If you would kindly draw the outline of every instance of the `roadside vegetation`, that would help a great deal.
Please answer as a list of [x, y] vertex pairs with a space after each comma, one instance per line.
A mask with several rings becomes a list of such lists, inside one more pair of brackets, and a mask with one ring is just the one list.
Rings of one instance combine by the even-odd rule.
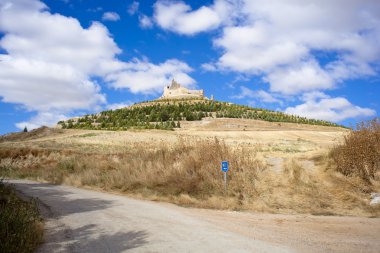
[[33, 253], [42, 241], [43, 233], [43, 225], [38, 212], [37, 206], [34, 200], [30, 201], [25, 201], [19, 198], [12, 187], [0, 181], [0, 252], [5, 253]]
[[[314, 157], [317, 166], [313, 169], [305, 167], [302, 160], [290, 157], [284, 163], [283, 169], [276, 171], [271, 168], [255, 147], [228, 146], [224, 141], [217, 139], [203, 139], [191, 137], [180, 137], [175, 144], [155, 143], [149, 146], [143, 143], [136, 143], [113, 149], [82, 149], [78, 147], [74, 149], [56, 148], [6, 147], [0, 148], [0, 174], [7, 177], [24, 178], [46, 181], [57, 184], [66, 184], [128, 194], [138, 198], [170, 202], [186, 206], [222, 209], [245, 210], [279, 213], [303, 213], [329, 215], [352, 215], [380, 217], [380, 207], [370, 207], [368, 197], [371, 191], [380, 191], [379, 176], [374, 177], [369, 185], [359, 175], [342, 173], [334, 164], [334, 160], [326, 154]], [[224, 192], [223, 175], [220, 168], [222, 160], [227, 160], [231, 163], [228, 175], [228, 191]]]
[[206, 101], [191, 101], [173, 102], [169, 101], [165, 102], [146, 102], [141, 105], [137, 104], [131, 107], [114, 110], [104, 111], [98, 114], [93, 114], [78, 118], [57, 122], [64, 129], [86, 129], [109, 130], [146, 129], [158, 129], [171, 130], [175, 128], [180, 128], [180, 121], [190, 121], [201, 120], [206, 117], [221, 118], [233, 118], [252, 119], [273, 122], [286, 122], [302, 124], [343, 127], [333, 123], [326, 121], [311, 119], [263, 109], [240, 105], [237, 105], [229, 103], [204, 100]]
[[358, 177], [368, 184], [370, 184], [374, 181], [380, 180], [380, 118], [376, 118], [372, 120], [358, 124], [356, 130], [351, 132], [346, 136], [343, 144], [335, 147], [330, 153], [330, 155], [333, 161], [333, 166], [335, 166], [336, 170], [343, 174], [343, 175], [352, 177], [356, 176]]

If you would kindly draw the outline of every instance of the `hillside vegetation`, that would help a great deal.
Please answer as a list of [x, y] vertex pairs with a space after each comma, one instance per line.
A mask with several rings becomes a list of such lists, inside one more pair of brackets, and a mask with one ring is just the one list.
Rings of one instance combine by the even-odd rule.
[[180, 127], [180, 121], [190, 121], [201, 120], [206, 117], [219, 118], [233, 118], [252, 119], [273, 122], [285, 122], [303, 124], [342, 127], [337, 124], [321, 120], [309, 119], [303, 117], [257, 108], [223, 102], [211, 101], [189, 101], [185, 100], [180, 102], [163, 101], [151, 102], [120, 109], [104, 111], [98, 114], [87, 115], [83, 117], [59, 122], [63, 129], [85, 129], [108, 130], [126, 130], [131, 128], [140, 129], [171, 129]]

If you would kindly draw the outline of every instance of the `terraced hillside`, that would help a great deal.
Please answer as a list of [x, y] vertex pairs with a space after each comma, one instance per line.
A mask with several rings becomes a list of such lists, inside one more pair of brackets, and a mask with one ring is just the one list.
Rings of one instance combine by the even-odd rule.
[[104, 111], [100, 113], [58, 122], [61, 127], [65, 129], [84, 129], [107, 130], [125, 130], [133, 128], [136, 129], [165, 129], [169, 130], [182, 127], [180, 121], [196, 121], [205, 118], [236, 118], [261, 120], [271, 122], [284, 122], [302, 124], [341, 127], [341, 126], [331, 122], [307, 118], [259, 108], [253, 108], [248, 106], [208, 100], [168, 100], [164, 101], [160, 100], [140, 103], [133, 106], [115, 110]]

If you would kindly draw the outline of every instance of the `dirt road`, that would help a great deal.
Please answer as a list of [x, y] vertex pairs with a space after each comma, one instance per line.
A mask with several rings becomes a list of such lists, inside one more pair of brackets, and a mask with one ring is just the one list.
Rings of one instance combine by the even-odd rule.
[[327, 217], [257, 214], [252, 213], [206, 210], [179, 207], [171, 204], [159, 203], [131, 199], [127, 197], [66, 186], [59, 186], [23, 180], [10, 180], [23, 195], [40, 198], [41, 210], [46, 222], [46, 239], [39, 252], [184, 252], [365, 252], [377, 252], [380, 247], [380, 219], [340, 217]]

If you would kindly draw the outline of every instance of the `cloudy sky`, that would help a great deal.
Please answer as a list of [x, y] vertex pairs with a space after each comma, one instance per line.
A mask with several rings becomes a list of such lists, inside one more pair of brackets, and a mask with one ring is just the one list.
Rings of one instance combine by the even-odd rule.
[[173, 77], [186, 87], [204, 89], [207, 96], [213, 95], [218, 100], [272, 109], [313, 118], [323, 119], [347, 125], [377, 116], [380, 108], [380, 0], [261, 0], [159, 1], [107, 0], [0, 0], [0, 134], [23, 129], [26, 125], [29, 129], [44, 125], [54, 125], [58, 120], [108, 109], [115, 109], [141, 101], [153, 99], [161, 95], [163, 88]]

